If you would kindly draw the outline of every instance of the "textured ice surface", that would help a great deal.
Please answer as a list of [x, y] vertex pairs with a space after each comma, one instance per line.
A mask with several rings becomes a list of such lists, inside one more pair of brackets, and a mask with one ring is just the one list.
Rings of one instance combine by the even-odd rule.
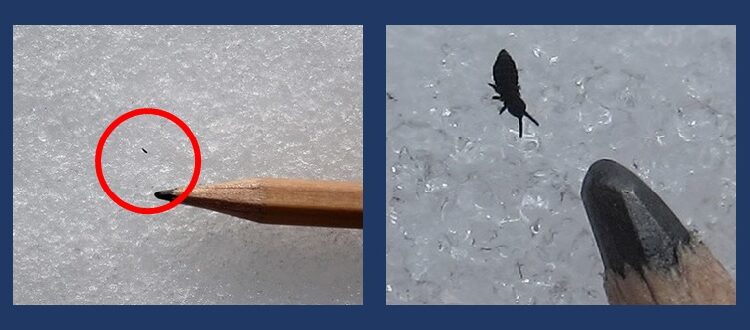
[[[735, 27], [596, 27], [551, 26], [441, 27], [400, 26], [387, 28], [387, 273], [386, 294], [388, 303], [583, 304], [606, 303], [600, 274], [603, 269], [579, 194], [585, 170], [598, 158], [612, 158], [629, 167], [662, 196], [686, 225], [697, 231], [732, 274], [736, 276], [735, 234], [736, 224], [736, 36]], [[506, 48], [517, 62], [522, 96], [530, 113], [542, 125], [538, 128], [524, 118], [524, 138], [518, 139], [517, 120], [508, 113], [498, 116], [500, 103], [491, 99], [491, 68], [500, 49]]]
[[[209, 27], [64, 27], [16, 26], [13, 33], [14, 151], [13, 295], [15, 304], [230, 304], [263, 303], [357, 304], [362, 302], [362, 231], [262, 225], [183, 205], [156, 216], [137, 215], [119, 207], [103, 193], [94, 174], [94, 149], [105, 127], [123, 112], [140, 107], [158, 107], [174, 113], [189, 125], [199, 140], [203, 155], [202, 184], [247, 177], [291, 177], [362, 180], [362, 27]], [[176, 125], [158, 116], [139, 116], [121, 125], [110, 137], [104, 149], [104, 173], [113, 189], [126, 201], [143, 206], [163, 205], [152, 192], [186, 185], [193, 170], [193, 153], [188, 139]]]

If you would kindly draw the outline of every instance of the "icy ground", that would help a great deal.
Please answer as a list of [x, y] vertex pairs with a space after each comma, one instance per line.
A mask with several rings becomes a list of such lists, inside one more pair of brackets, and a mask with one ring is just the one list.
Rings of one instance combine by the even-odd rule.
[[[699, 234], [732, 274], [736, 277], [736, 32], [734, 27], [685, 27], [461, 26], [439, 27], [400, 26], [387, 28], [387, 304], [457, 303], [476, 304], [606, 304], [601, 275], [603, 267], [578, 193], [586, 170], [598, 158], [612, 158], [629, 167], [662, 196], [684, 223]], [[505, 47], [517, 62], [522, 96], [540, 128], [524, 118], [524, 137], [518, 138], [517, 119], [506, 112], [498, 117], [499, 102], [491, 99], [491, 68], [499, 51]]]
[[[362, 180], [362, 27], [241, 27], [130, 27], [48, 27], [16, 26], [13, 35], [13, 114], [14, 204], [13, 243], [13, 303], [20, 304], [360, 304], [362, 300], [362, 231], [263, 225], [182, 205], [154, 217], [132, 213], [119, 207], [101, 190], [94, 173], [94, 152], [97, 141], [107, 125], [124, 112], [140, 107], [157, 107], [172, 112], [187, 123], [200, 141], [203, 157], [201, 184], [248, 177], [290, 177]], [[153, 197], [152, 192], [186, 185], [193, 169], [193, 150], [180, 128], [161, 117], [141, 116], [126, 122], [112, 134], [104, 150], [104, 173], [113, 189], [126, 201], [143, 207], [164, 204]]]

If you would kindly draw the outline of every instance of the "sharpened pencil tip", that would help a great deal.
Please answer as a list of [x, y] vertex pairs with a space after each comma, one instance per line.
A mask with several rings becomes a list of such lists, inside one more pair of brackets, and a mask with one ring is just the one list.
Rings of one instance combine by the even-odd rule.
[[591, 165], [583, 181], [581, 195], [605, 268], [624, 274], [625, 264], [642, 273], [645, 267], [653, 267], [665, 268], [677, 265], [677, 247], [690, 244], [690, 234], [672, 211], [657, 194], [646, 185], [640, 178], [623, 166], [612, 160], [602, 159]]
[[174, 195], [174, 190], [169, 190], [165, 191], [159, 191], [154, 193], [154, 196], [160, 199], [165, 200], [171, 201], [175, 199], [176, 197], [175, 193]]

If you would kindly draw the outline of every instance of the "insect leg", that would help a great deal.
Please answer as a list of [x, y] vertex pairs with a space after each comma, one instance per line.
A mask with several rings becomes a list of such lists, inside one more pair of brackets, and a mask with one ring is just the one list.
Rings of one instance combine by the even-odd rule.
[[489, 83], [487, 84], [495, 90], [497, 90], [497, 86], [495, 84]]
[[503, 106], [500, 111], [499, 114], [501, 115], [507, 108], [507, 106]]
[[519, 116], [518, 118], [519, 124], [519, 138], [522, 138], [522, 120], [523, 116]]
[[538, 126], [539, 126], [538, 122], [527, 113], [525, 111], [524, 115], [529, 118], [532, 122]]
[[500, 100], [501, 99], [500, 96], [494, 95], [496, 96], [492, 96], [492, 99], [495, 100]]

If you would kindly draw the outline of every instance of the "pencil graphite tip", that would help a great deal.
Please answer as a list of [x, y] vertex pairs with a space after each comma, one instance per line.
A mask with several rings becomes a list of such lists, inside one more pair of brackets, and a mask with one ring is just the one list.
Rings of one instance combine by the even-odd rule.
[[645, 266], [663, 268], [667, 268], [677, 264], [677, 247], [690, 244], [690, 234], [663, 200], [633, 173], [623, 166], [612, 160], [602, 159], [591, 165], [583, 181], [581, 195], [605, 268], [624, 275], [625, 265], [629, 265], [634, 269], [642, 273]]
[[164, 191], [159, 191], [154, 193], [154, 196], [160, 199], [170, 201], [174, 200], [177, 196], [174, 194], [174, 190], [168, 190]]

